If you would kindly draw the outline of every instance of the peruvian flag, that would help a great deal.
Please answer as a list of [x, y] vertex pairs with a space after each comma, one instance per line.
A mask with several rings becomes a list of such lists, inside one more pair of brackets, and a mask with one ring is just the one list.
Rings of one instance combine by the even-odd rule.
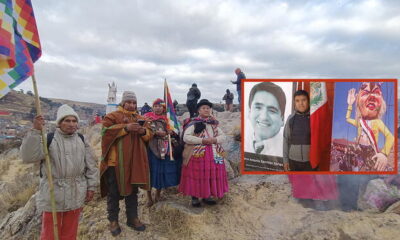
[[310, 82], [310, 111], [311, 116], [310, 120], [311, 130], [311, 141], [310, 158], [310, 162], [313, 168], [319, 166], [320, 170], [325, 171], [329, 171], [331, 137], [332, 121], [331, 112], [329, 108], [326, 83], [324, 82]]

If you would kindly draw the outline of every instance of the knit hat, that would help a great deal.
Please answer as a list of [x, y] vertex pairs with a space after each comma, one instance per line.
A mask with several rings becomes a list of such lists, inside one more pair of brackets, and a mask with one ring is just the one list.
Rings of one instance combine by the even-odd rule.
[[66, 104], [63, 105], [58, 108], [57, 115], [57, 117], [56, 122], [58, 126], [64, 118], [68, 116], [74, 116], [77, 120], [79, 123], [79, 119], [80, 120], [78, 115], [71, 107]]
[[165, 103], [162, 99], [158, 98], [153, 102], [152, 106], [159, 104], [160, 105], [164, 107], [165, 108], [166, 107]]
[[122, 105], [125, 101], [137, 101], [136, 94], [132, 91], [124, 91], [123, 94], [122, 99], [120, 104]]
[[197, 105], [197, 110], [203, 105], [208, 105], [211, 109], [213, 105], [213, 104], [206, 99], [203, 99], [199, 101]]

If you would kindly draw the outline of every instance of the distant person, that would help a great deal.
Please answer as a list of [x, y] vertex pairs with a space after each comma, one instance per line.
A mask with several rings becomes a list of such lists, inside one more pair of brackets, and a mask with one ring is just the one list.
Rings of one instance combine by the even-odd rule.
[[144, 102], [146, 103], [142, 106], [141, 111], [141, 115], [143, 115], [149, 112], [152, 112], [152, 108], [149, 106], [147, 102]]
[[285, 125], [284, 132], [283, 155], [284, 171], [312, 171], [314, 170], [311, 165], [309, 156], [311, 140], [310, 113], [310, 105], [309, 94], [304, 90], [299, 90], [294, 93], [294, 97], [295, 113], [291, 114], [288, 118]]
[[271, 82], [261, 82], [253, 87], [250, 92], [249, 101], [249, 111], [248, 115], [253, 131], [246, 142], [245, 149], [246, 152], [267, 155], [278, 156], [282, 156], [282, 134], [279, 134], [284, 123], [284, 117], [286, 102], [286, 97], [281, 87]]
[[97, 124], [101, 123], [102, 120], [99, 114], [96, 114], [95, 119], [95, 124]]
[[149, 169], [147, 153], [147, 145], [153, 134], [150, 124], [145, 118], [137, 113], [137, 101], [136, 94], [131, 91], [124, 91], [121, 102], [116, 111], [107, 114], [103, 121], [102, 146], [102, 159], [100, 167], [101, 173], [101, 197], [107, 196], [107, 211], [109, 223], [109, 229], [112, 235], [116, 236], [121, 233], [121, 229], [119, 225], [119, 201], [125, 199], [126, 225], [137, 231], [145, 231], [145, 225], [138, 219], [138, 195], [139, 187], [149, 190], [150, 188]]
[[[97, 162], [94, 156], [92, 149], [83, 136], [77, 132], [79, 119], [78, 114], [69, 106], [65, 104], [59, 107], [56, 120], [57, 126], [55, 132], [47, 134], [49, 154], [54, 186], [55, 202], [55, 206], [57, 214], [58, 234], [60, 239], [76, 239], [80, 214], [81, 214], [84, 203], [92, 200], [96, 189], [98, 185], [98, 171]], [[31, 129], [23, 140], [21, 147], [21, 156], [24, 163], [40, 162], [40, 181], [38, 194], [36, 198], [36, 203], [39, 211], [43, 211], [42, 218], [41, 239], [53, 239], [54, 235], [53, 230], [53, 223], [51, 203], [49, 192], [49, 187], [46, 167], [43, 161], [45, 157], [43, 150], [41, 135], [41, 131], [44, 125], [44, 120], [43, 116], [39, 115], [33, 119], [33, 129]]]
[[173, 101], [173, 105], [176, 113], [178, 112], [178, 101], [176, 99]]
[[196, 116], [197, 110], [196, 108], [198, 99], [201, 97], [201, 93], [199, 89], [197, 88], [197, 84], [193, 82], [192, 86], [187, 94], [187, 100], [186, 105], [188, 109], [190, 114], [190, 118], [192, 118]]
[[237, 87], [238, 97], [238, 101], [240, 105], [241, 103], [241, 85], [242, 79], [246, 79], [246, 77], [244, 73], [242, 72], [240, 68], [236, 68], [235, 71], [236, 76], [237, 74], [237, 80], [235, 81], [231, 81], [234, 85], [235, 83]]
[[228, 88], [226, 91], [226, 93], [223, 98], [224, 101], [225, 99], [225, 111], [229, 111], [232, 112], [233, 108], [233, 101], [234, 97], [233, 92], [232, 94]]

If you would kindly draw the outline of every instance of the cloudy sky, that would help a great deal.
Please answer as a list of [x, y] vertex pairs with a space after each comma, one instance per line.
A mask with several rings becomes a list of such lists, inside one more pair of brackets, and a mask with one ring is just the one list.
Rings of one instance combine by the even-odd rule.
[[[167, 78], [173, 97], [180, 103], [185, 103], [187, 90], [193, 82], [197, 83], [204, 97], [216, 102], [220, 101], [227, 87], [236, 94], [236, 87], [229, 81], [237, 79], [233, 69], [240, 67], [248, 78], [400, 78], [400, 1], [393, 0], [385, 1], [370, 0], [360, 1], [341, 0], [337, 1], [274, 1], [262, 0], [230, 1], [220, 0], [200, 1], [188, 0], [174, 1], [118, 0], [70, 0], [66, 1], [32, 0], [44, 54], [34, 66], [41, 96], [99, 103], [106, 103], [108, 89], [107, 84], [113, 81], [118, 85], [118, 101], [124, 90], [134, 90], [138, 96], [139, 106], [163, 95], [163, 79]], [[16, 88], [31, 90], [31, 81], [27, 81]]]

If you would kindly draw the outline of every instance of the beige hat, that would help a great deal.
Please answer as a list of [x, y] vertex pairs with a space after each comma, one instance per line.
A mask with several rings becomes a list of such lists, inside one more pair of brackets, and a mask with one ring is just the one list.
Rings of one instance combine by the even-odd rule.
[[57, 117], [56, 122], [58, 126], [62, 120], [66, 117], [68, 116], [72, 116], [76, 117], [76, 118], [79, 123], [79, 119], [80, 120], [78, 115], [71, 107], [66, 104], [63, 105], [58, 108], [57, 115]]
[[132, 91], [124, 91], [123, 94], [122, 99], [120, 104], [123, 105], [124, 102], [127, 101], [137, 101], [136, 94]]

